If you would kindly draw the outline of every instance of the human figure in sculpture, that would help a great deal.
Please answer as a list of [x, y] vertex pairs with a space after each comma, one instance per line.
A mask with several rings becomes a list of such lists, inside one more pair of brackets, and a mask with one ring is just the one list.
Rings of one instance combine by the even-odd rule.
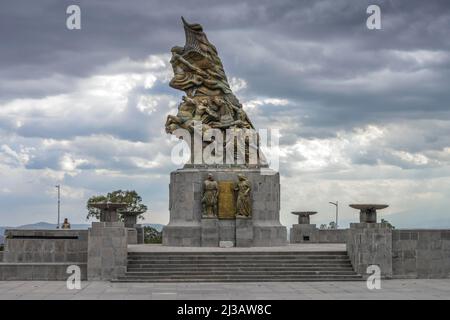
[[251, 217], [252, 210], [251, 203], [251, 184], [247, 178], [243, 175], [239, 174], [238, 177], [238, 182], [235, 187], [235, 191], [237, 191], [236, 214], [237, 217], [244, 217], [248, 218]]
[[204, 190], [202, 200], [202, 213], [203, 217], [217, 217], [218, 205], [218, 199], [219, 191], [217, 182], [213, 178], [212, 174], [208, 174], [207, 178], [204, 182]]

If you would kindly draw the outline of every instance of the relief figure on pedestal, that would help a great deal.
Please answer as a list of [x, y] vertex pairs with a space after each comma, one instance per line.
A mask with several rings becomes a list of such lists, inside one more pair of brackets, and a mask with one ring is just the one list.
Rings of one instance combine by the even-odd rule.
[[250, 218], [252, 213], [251, 196], [251, 184], [249, 180], [245, 176], [240, 174], [238, 177], [238, 181], [235, 187], [235, 191], [237, 191], [236, 212], [236, 217], [245, 217]]
[[208, 178], [204, 182], [204, 190], [202, 200], [202, 216], [211, 218], [212, 217], [217, 217], [218, 205], [218, 199], [219, 191], [217, 182], [213, 178], [212, 174], [208, 174]]

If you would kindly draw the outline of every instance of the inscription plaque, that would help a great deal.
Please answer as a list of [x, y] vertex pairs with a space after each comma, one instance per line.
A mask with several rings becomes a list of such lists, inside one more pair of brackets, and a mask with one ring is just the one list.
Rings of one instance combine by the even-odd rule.
[[236, 209], [235, 204], [234, 185], [234, 181], [218, 181], [219, 188], [218, 207], [218, 219], [235, 219], [235, 215]]

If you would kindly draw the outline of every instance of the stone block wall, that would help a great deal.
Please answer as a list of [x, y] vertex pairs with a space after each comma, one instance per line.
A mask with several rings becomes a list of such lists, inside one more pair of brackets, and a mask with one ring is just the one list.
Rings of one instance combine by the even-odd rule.
[[425, 230], [415, 229], [413, 230], [393, 230], [392, 235], [392, 258], [393, 276], [397, 278], [450, 278], [450, 230]]
[[115, 279], [119, 276], [125, 274], [127, 262], [127, 253], [128, 229], [124, 227], [123, 222], [93, 222], [92, 226], [89, 230], [88, 241], [88, 255], [87, 272], [88, 280], [110, 280]]
[[347, 250], [349, 257], [356, 272], [361, 275], [367, 277], [367, 267], [371, 265], [376, 265], [380, 267], [381, 275], [384, 278], [391, 278], [393, 274], [392, 267], [392, 230], [388, 225], [379, 223], [351, 223], [347, 240]]
[[49, 263], [53, 262], [60, 263], [64, 263], [68, 262], [75, 263], [87, 263], [88, 235], [88, 230], [34, 230], [12, 229], [5, 230], [5, 247], [3, 255], [3, 262], [8, 263]]
[[[0, 281], [15, 281], [13, 280], [22, 281], [66, 281], [71, 274], [67, 274], [67, 268], [74, 263], [0, 263]], [[81, 280], [87, 280], [87, 263], [76, 263], [77, 266], [80, 267], [81, 275]]]

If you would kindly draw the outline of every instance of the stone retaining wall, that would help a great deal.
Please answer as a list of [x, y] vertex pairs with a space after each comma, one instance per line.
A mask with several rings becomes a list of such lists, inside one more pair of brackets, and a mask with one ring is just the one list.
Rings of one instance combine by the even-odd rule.
[[[29, 280], [40, 281], [66, 281], [71, 274], [67, 274], [67, 268], [73, 263], [0, 263], [0, 281], [12, 281], [16, 280], [25, 281]], [[81, 273], [81, 280], [87, 280], [87, 268], [86, 263], [77, 263], [76, 265], [80, 267]]]
[[8, 263], [45, 263], [56, 262], [58, 263], [71, 262], [87, 263], [88, 234], [88, 230], [35, 230], [13, 229], [7, 229], [5, 232], [5, 247], [3, 255], [3, 262]]
[[425, 230], [416, 229], [412, 230], [392, 230], [392, 258], [393, 276], [397, 278], [450, 278], [450, 230]]
[[348, 234], [348, 229], [326, 230], [317, 229], [315, 224], [294, 224], [290, 231], [290, 243], [346, 243]]

